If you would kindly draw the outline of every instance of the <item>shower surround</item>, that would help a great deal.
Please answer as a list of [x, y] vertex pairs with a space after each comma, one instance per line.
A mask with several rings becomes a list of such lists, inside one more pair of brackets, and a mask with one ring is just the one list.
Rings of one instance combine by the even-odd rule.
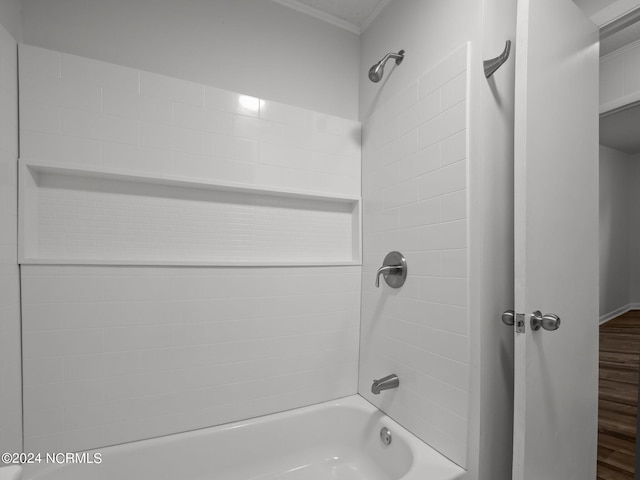
[[[363, 124], [363, 258], [359, 393], [427, 443], [460, 465], [466, 466], [469, 398], [469, 338], [467, 220], [467, 154], [468, 46], [464, 45], [377, 108]], [[406, 257], [408, 272], [406, 283], [396, 291], [383, 283], [376, 289], [373, 281], [385, 255], [391, 250], [399, 250]], [[388, 373], [397, 373], [401, 387], [376, 396], [370, 392], [371, 380]]]
[[[290, 262], [286, 256], [266, 258], [269, 267], [260, 265], [260, 259], [225, 267], [199, 266], [192, 258], [184, 268], [176, 258], [164, 265], [162, 256], [154, 259], [155, 266], [136, 266], [133, 258], [120, 267], [117, 250], [107, 258], [91, 258], [86, 266], [26, 264], [22, 267], [25, 451], [74, 451], [210, 426], [316, 403], [356, 393], [360, 304], [360, 263], [357, 257], [346, 260], [342, 252]], [[269, 205], [273, 214], [287, 206], [304, 212], [305, 201], [287, 205], [289, 192], [351, 199], [360, 197], [360, 126], [358, 122], [185, 81], [49, 50], [20, 45], [21, 162], [53, 163], [58, 168], [116, 171], [125, 175], [148, 177], [150, 182], [167, 177], [285, 192], [284, 204]], [[62, 241], [63, 248], [44, 250], [46, 263], [65, 263], [65, 248], [71, 253], [78, 235], [94, 236], [100, 227], [92, 215], [96, 206], [81, 186], [55, 196], [65, 215], [51, 201], [43, 202], [54, 210], [41, 209], [30, 218], [52, 229], [47, 238]], [[277, 222], [270, 221], [255, 227], [255, 236], [279, 253], [281, 244], [296, 242], [295, 233], [277, 237]], [[130, 205], [120, 202], [108, 220], [139, 216], [142, 203], [133, 195]], [[101, 201], [126, 198], [119, 189], [102, 194]], [[135, 224], [124, 220], [118, 227], [121, 241]], [[153, 218], [159, 225], [163, 219], [156, 207]], [[53, 190], [50, 185], [39, 193], [43, 199]], [[136, 243], [145, 238], [134, 234], [129, 240]], [[233, 203], [220, 202], [220, 212]], [[320, 212], [312, 206], [308, 219]], [[175, 226], [165, 219], [166, 230]], [[170, 196], [163, 201], [183, 201]], [[238, 246], [246, 238], [237, 235]]]
[[[469, 364], [466, 230], [467, 172], [467, 45], [462, 46], [377, 109], [365, 123], [363, 145], [363, 268], [359, 258], [359, 225], [335, 233], [355, 250], [309, 251], [292, 264], [281, 247], [296, 242], [295, 232], [278, 236], [272, 222], [265, 222], [256, 234], [272, 247], [267, 267], [259, 258], [215, 268], [215, 258], [198, 267], [197, 257], [212, 250], [189, 248], [188, 267], [167, 253], [182, 251], [179, 235], [167, 251], [148, 250], [139, 265], [122, 247], [129, 240], [133, 253], [144, 237], [130, 229], [144, 220], [142, 205], [151, 212], [147, 232], [162, 224], [178, 233], [176, 217], [150, 207], [185, 200], [178, 194], [141, 203], [132, 188], [103, 188], [98, 204], [89, 189], [104, 185], [94, 172], [117, 173], [156, 182], [176, 178], [289, 192], [305, 192], [352, 203], [360, 197], [360, 123], [151, 73], [30, 46], [20, 46], [22, 163], [89, 171], [86, 184], [61, 179], [37, 184], [38, 207], [30, 211], [23, 196], [23, 223], [37, 222], [38, 238], [24, 237], [41, 257], [25, 255], [22, 275], [25, 436], [26, 451], [83, 450], [220, 424], [360, 393], [427, 443], [464, 467], [466, 459]], [[387, 251], [401, 250], [408, 260], [409, 277], [402, 289], [373, 288], [375, 272]], [[398, 373], [403, 388], [371, 396], [370, 381], [389, 373]], [[304, 215], [305, 202], [293, 205], [306, 218], [316, 218], [317, 208]], [[193, 233], [204, 225], [194, 216]], [[216, 215], [234, 203], [227, 198]], [[112, 241], [95, 236], [102, 235], [120, 235]], [[327, 229], [346, 224], [330, 221]], [[249, 241], [238, 232], [236, 242]], [[232, 260], [241, 253], [228, 250]]]

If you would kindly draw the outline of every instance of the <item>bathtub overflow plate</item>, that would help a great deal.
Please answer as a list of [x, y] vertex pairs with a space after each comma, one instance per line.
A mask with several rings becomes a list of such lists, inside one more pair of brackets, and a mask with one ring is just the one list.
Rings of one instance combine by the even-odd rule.
[[390, 445], [392, 438], [391, 432], [385, 427], [383, 427], [380, 431], [380, 438], [383, 444], [386, 445]]

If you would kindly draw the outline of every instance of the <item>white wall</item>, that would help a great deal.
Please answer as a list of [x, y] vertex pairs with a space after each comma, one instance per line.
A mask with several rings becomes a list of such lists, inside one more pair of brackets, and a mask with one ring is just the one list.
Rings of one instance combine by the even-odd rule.
[[629, 307], [631, 303], [640, 299], [631, 297], [632, 287], [631, 283], [633, 266], [636, 257], [640, 257], [633, 245], [631, 234], [636, 230], [633, 226], [636, 215], [635, 201], [636, 166], [630, 155], [601, 145], [600, 150], [600, 207], [599, 211], [600, 227], [600, 319], [609, 319]]
[[[17, 168], [18, 146], [18, 101], [17, 78], [17, 44], [9, 32], [0, 25], [0, 270], [0, 449], [4, 452], [22, 452], [21, 370], [20, 343], [20, 311], [19, 272], [17, 262]], [[0, 16], [3, 22], [8, 18]], [[4, 14], [4, 10], [0, 10], [0, 15]], [[5, 8], [6, 2], [1, 4]]]
[[[241, 268], [91, 267], [22, 265], [24, 373], [25, 449], [55, 451], [80, 450], [229, 422], [352, 394], [356, 392], [360, 301], [360, 266]], [[238, 93], [45, 49], [20, 46], [21, 160], [52, 162], [76, 168], [110, 168], [139, 175], [172, 175], [203, 181], [224, 181], [265, 188], [360, 196], [360, 126], [357, 122], [259, 98], [250, 99], [256, 110], [243, 107]], [[83, 220], [82, 212], [90, 196], [65, 198], [76, 205], [76, 234], [100, 232], [95, 222]], [[141, 203], [135, 200], [119, 208], [126, 221], [116, 226], [124, 231], [134, 228]], [[267, 237], [270, 242], [293, 246], [301, 239], [293, 234]], [[50, 252], [48, 260], [66, 263]], [[255, 228], [256, 237], [269, 227]], [[237, 237], [237, 249], [242, 249], [243, 238]], [[164, 228], [177, 226], [168, 220]]]
[[359, 52], [358, 36], [272, 2], [263, 0], [180, 0], [23, 0], [24, 43], [128, 66], [303, 107], [356, 120], [358, 108]]

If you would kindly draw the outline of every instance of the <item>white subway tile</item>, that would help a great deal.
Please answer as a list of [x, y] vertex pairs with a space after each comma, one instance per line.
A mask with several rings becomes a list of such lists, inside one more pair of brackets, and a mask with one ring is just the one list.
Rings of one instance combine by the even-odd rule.
[[22, 306], [21, 305], [23, 322], [22, 327], [24, 331], [55, 330], [62, 328], [62, 305], [56, 304], [57, 305], [24, 302]]
[[312, 136], [311, 147], [314, 151], [352, 158], [360, 158], [360, 145], [359, 140], [347, 137], [343, 137], [331, 134], [327, 134], [320, 132], [314, 132]]
[[308, 121], [307, 111], [302, 108], [289, 105], [278, 102], [263, 100], [260, 105], [260, 113], [259, 117], [262, 119], [299, 127], [308, 125]]
[[445, 222], [447, 221], [463, 219], [467, 217], [467, 190], [460, 190], [460, 191], [450, 194], [443, 195], [441, 198], [442, 202], [442, 221]]
[[151, 97], [143, 95], [140, 95], [139, 102], [139, 119], [143, 121], [166, 124], [171, 124], [173, 121], [173, 105], [170, 101], [155, 97]]
[[[76, 412], [44, 431], [31, 431], [25, 445], [82, 449], [201, 427], [207, 419], [222, 423], [353, 393], [357, 376], [360, 267], [314, 268], [290, 270], [266, 269], [170, 269], [127, 268], [52, 266], [24, 269], [23, 283], [25, 360], [25, 414], [48, 407]], [[62, 135], [22, 131], [23, 156], [99, 164], [122, 170], [165, 173], [304, 190], [360, 194], [360, 123], [152, 74], [141, 71], [137, 92], [137, 71], [65, 54], [61, 79], [43, 74], [25, 80], [28, 101], [45, 103], [48, 113], [62, 107]], [[318, 217], [317, 231], [265, 235], [265, 250], [279, 246], [296, 255], [296, 247], [312, 236], [328, 248], [335, 239], [327, 237], [323, 222], [351, 222], [337, 211], [338, 220]], [[405, 199], [407, 184], [386, 184], [399, 190], [401, 201], [416, 201], [417, 185], [413, 181], [409, 200]], [[205, 340], [214, 344], [216, 348], [176, 348], [176, 341], [191, 343]], [[130, 199], [112, 212], [115, 218], [136, 213]], [[154, 238], [162, 225], [153, 225], [146, 213], [139, 223]], [[286, 221], [278, 215], [281, 204], [268, 202], [274, 226]], [[236, 382], [230, 390], [213, 387], [206, 395], [201, 387], [221, 381]], [[417, 247], [417, 230], [399, 243], [399, 248]], [[82, 200], [87, 216], [100, 201], [84, 196]], [[45, 130], [44, 117], [25, 124]], [[42, 56], [42, 69], [52, 69], [52, 57]], [[144, 207], [162, 209], [155, 198]], [[150, 395], [163, 395], [163, 399], [149, 404]], [[269, 372], [277, 373], [275, 380], [262, 378]], [[258, 123], [245, 123], [252, 118], [263, 114]], [[43, 214], [47, 227], [55, 219]], [[165, 222], [175, 224], [167, 210]], [[212, 221], [210, 233], [220, 232]], [[122, 224], [122, 232], [128, 233], [131, 226]], [[176, 371], [177, 365], [184, 365], [187, 371]], [[83, 234], [71, 237], [81, 243]], [[50, 197], [41, 198], [43, 208]], [[286, 391], [293, 384], [298, 392]], [[240, 253], [244, 244], [236, 243]]]
[[421, 149], [427, 147], [443, 140], [465, 129], [466, 127], [466, 102], [458, 104], [429, 121], [418, 128], [418, 148]]
[[313, 111], [307, 111], [307, 114], [310, 119], [311, 125], [314, 130], [318, 131], [355, 139], [359, 139], [361, 136], [361, 126], [359, 122], [335, 116]]
[[457, 221], [440, 224], [426, 226], [419, 229], [418, 234], [418, 241], [422, 250], [438, 250], [459, 249], [467, 247], [467, 228], [465, 219]]
[[28, 358], [23, 358], [23, 365], [24, 385], [30, 385], [47, 384], [61, 382], [64, 380], [64, 357], [54, 357], [34, 358], [30, 357]]
[[166, 300], [172, 298], [174, 293], [174, 281], [169, 277], [147, 276], [137, 276], [124, 277], [106, 278], [93, 287], [99, 289], [102, 285], [104, 299], [108, 301], [158, 300], [156, 301]]
[[102, 142], [91, 139], [74, 137], [70, 137], [26, 131], [21, 131], [20, 137], [21, 141], [21, 158], [40, 159], [61, 162], [72, 163], [76, 163], [88, 165], [102, 165]]
[[173, 338], [175, 331], [175, 327], [171, 326], [147, 326], [141, 327], [136, 326], [132, 327], [114, 328], [105, 329], [103, 333], [104, 337], [103, 343], [105, 352], [137, 351], [142, 349], [155, 348], [165, 348], [173, 345]]
[[[402, 116], [397, 116], [387, 120], [382, 127], [382, 144], [387, 144], [394, 141], [399, 137], [400, 133], [400, 120]], [[404, 130], [403, 134], [407, 132]]]
[[98, 86], [94, 85], [51, 77], [29, 77], [20, 81], [20, 97], [21, 101], [26, 101], [46, 104], [69, 108], [88, 110], [98, 112], [102, 111], [102, 88]]
[[437, 223], [441, 221], [441, 202], [439, 197], [399, 207], [398, 212], [399, 219], [398, 222], [399, 228], [403, 228], [427, 225]]
[[466, 80], [467, 72], [465, 71], [457, 76], [441, 88], [441, 110], [444, 111], [461, 102], [467, 98], [467, 84]]
[[237, 116], [234, 120], [234, 135], [246, 139], [285, 145], [291, 147], [312, 149], [312, 132], [309, 130], [259, 119], [255, 119], [242, 116]]
[[446, 250], [442, 252], [443, 270], [443, 275], [451, 277], [468, 277], [468, 265], [467, 252], [466, 248], [461, 250]]
[[[320, 152], [312, 152], [307, 164], [309, 169], [315, 171], [321, 171], [329, 174], [340, 175], [351, 177], [356, 177], [360, 179], [361, 162], [359, 157], [346, 157], [339, 155], [333, 155]], [[262, 153], [267, 144], [260, 145], [260, 153], [262, 159]], [[295, 151], [306, 152], [307, 157], [309, 152], [302, 149], [299, 150], [293, 149]]]
[[383, 106], [383, 116], [386, 122], [412, 107], [418, 101], [418, 84], [415, 82], [413, 83], [396, 94]]
[[385, 165], [388, 165], [396, 162], [416, 152], [418, 148], [417, 143], [418, 141], [416, 131], [412, 130], [396, 140], [386, 145], [383, 149], [383, 161]]
[[148, 72], [141, 71], [140, 74], [140, 94], [147, 96], [158, 97], [167, 100], [199, 106], [204, 105], [204, 98], [205, 86], [184, 80]]
[[76, 329], [72, 330], [39, 331], [23, 332], [23, 351], [25, 358], [54, 357], [58, 357], [69, 355], [96, 353], [103, 351], [103, 332], [95, 329]]
[[430, 147], [418, 151], [402, 159], [392, 166], [398, 171], [398, 181], [405, 181], [412, 178], [416, 178], [424, 174], [435, 170], [440, 167], [441, 159], [441, 147], [439, 143]]
[[58, 407], [53, 408], [37, 409], [30, 411], [28, 416], [25, 417], [24, 424], [24, 431], [25, 437], [29, 437], [50, 434], [64, 429], [64, 408]]
[[[267, 143], [263, 143], [260, 147], [260, 163], [290, 168], [297, 168], [299, 169], [310, 168], [312, 161], [312, 153], [308, 150]], [[319, 170], [317, 168], [313, 170]]]
[[203, 153], [204, 149], [204, 142], [207, 137], [207, 133], [190, 129], [176, 127], [173, 130], [173, 149], [191, 154], [197, 155]]
[[[466, 278], [429, 277], [423, 277], [418, 280], [419, 284], [419, 294], [421, 299], [430, 302], [441, 303], [450, 305], [467, 306], [468, 302], [468, 282]], [[453, 357], [459, 359], [461, 357]]]
[[432, 198], [441, 195], [455, 192], [466, 188], [467, 184], [466, 167], [466, 161], [459, 161], [459, 162], [449, 165], [421, 176], [418, 179], [418, 194], [420, 199]]
[[431, 251], [427, 252], [410, 252], [406, 255], [407, 261], [411, 263], [411, 271], [410, 275], [425, 276], [435, 276], [433, 277], [441, 276], [443, 272], [443, 252], [435, 251]]
[[197, 156], [175, 151], [174, 156], [174, 169], [176, 174], [182, 176], [213, 180], [225, 182], [242, 183], [251, 184], [255, 182], [256, 170], [256, 164], [252, 163], [229, 160], [212, 156], [202, 155]]
[[234, 116], [230, 113], [221, 111], [206, 109], [202, 107], [196, 107], [185, 104], [176, 103], [174, 106], [174, 116], [175, 126], [183, 128], [200, 130], [227, 135], [233, 135], [233, 122]]
[[174, 172], [174, 164], [173, 153], [168, 150], [108, 142], [103, 145], [104, 155], [104, 165], [112, 168], [140, 172], [170, 174]]
[[173, 150], [175, 146], [175, 139], [174, 128], [170, 126], [142, 121], [140, 123], [140, 144], [142, 147], [146, 147], [169, 150]]
[[62, 133], [66, 135], [112, 142], [126, 143], [134, 145], [138, 144], [139, 131], [138, 122], [133, 120], [116, 117], [102, 113], [79, 110], [62, 109]]
[[217, 158], [223, 158], [245, 162], [259, 162], [259, 146], [257, 142], [241, 138], [236, 138], [212, 133], [205, 136], [203, 150], [205, 154]]
[[205, 88], [205, 107], [211, 109], [234, 113], [241, 115], [258, 118], [260, 114], [260, 110], [261, 100], [258, 98], [212, 87], [207, 85]]
[[104, 107], [104, 112], [107, 114], [125, 118], [169, 125], [173, 123], [173, 105], [171, 101], [155, 97], [143, 96], [136, 94], [110, 89], [104, 89], [103, 95]]
[[397, 184], [380, 191], [380, 193], [384, 200], [382, 208], [385, 209], [399, 207], [417, 202], [418, 198], [417, 180], [413, 179], [408, 181]]
[[398, 320], [388, 325], [389, 329], [388, 335], [393, 338], [407, 344], [418, 348], [425, 349], [432, 353], [458, 361], [468, 362], [468, 354], [469, 346], [467, 337], [423, 326], [418, 324]]
[[468, 390], [468, 365], [436, 354], [424, 349], [401, 342], [398, 348], [398, 357], [399, 361], [413, 369], [431, 376], [453, 386], [464, 390]]
[[62, 303], [72, 301], [100, 301], [104, 298], [101, 288], [96, 288], [96, 284], [100, 284], [102, 280], [99, 278], [94, 281], [89, 282], [90, 278], [82, 276], [71, 276], [66, 278], [64, 282], [52, 282], [51, 279], [44, 276], [23, 276], [22, 281], [23, 289], [22, 298], [23, 304], [48, 303]]
[[[414, 129], [431, 119], [437, 116], [441, 110], [441, 96], [440, 91], [436, 91], [423, 98], [399, 116], [399, 131], [401, 136], [410, 130]], [[444, 97], [445, 93], [444, 87], [442, 93], [442, 110], [446, 109], [445, 103], [448, 99]]]
[[441, 142], [441, 161], [443, 166], [462, 160], [466, 158], [466, 130], [464, 130], [450, 137]]
[[20, 125], [22, 129], [45, 133], [56, 134], [61, 134], [61, 112], [59, 107], [23, 101], [20, 107]]
[[453, 53], [442, 62], [436, 66], [420, 78], [419, 83], [419, 96], [422, 98], [440, 88], [459, 74], [466, 70], [467, 66], [467, 46], [465, 45]]

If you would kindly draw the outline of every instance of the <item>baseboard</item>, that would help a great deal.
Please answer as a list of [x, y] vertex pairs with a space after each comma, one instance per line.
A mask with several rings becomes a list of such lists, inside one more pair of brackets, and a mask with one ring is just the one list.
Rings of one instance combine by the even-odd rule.
[[599, 324], [602, 325], [610, 320], [619, 316], [629, 311], [634, 310], [640, 310], [640, 303], [630, 303], [626, 305], [600, 316]]

